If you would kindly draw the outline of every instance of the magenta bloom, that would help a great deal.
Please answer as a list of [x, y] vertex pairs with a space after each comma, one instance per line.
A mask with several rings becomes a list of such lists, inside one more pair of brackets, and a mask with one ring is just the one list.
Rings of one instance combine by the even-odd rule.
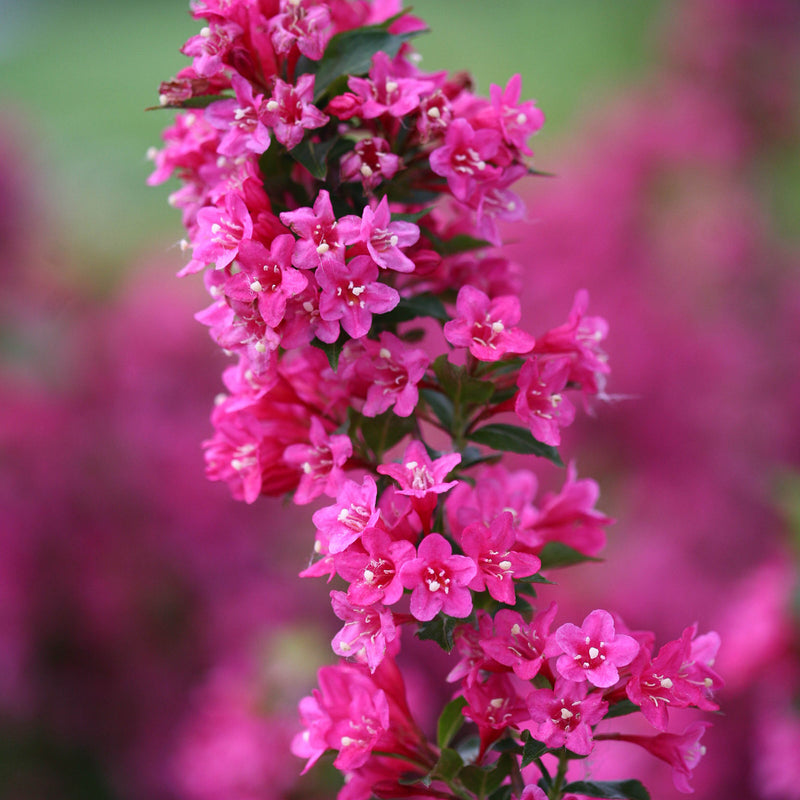
[[575, 416], [575, 409], [570, 400], [562, 394], [568, 382], [571, 366], [570, 361], [564, 357], [548, 361], [540, 368], [538, 359], [534, 357], [527, 360], [520, 371], [517, 381], [520, 392], [516, 395], [515, 410], [520, 419], [529, 427], [533, 437], [546, 444], [556, 446], [560, 444], [560, 428], [571, 424]]
[[351, 76], [348, 80], [348, 86], [360, 101], [359, 116], [365, 119], [373, 119], [387, 113], [395, 117], [404, 117], [420, 105], [420, 96], [435, 89], [432, 81], [397, 76], [391, 60], [385, 52], [377, 52], [373, 58], [373, 64], [370, 70], [368, 79]]
[[346, 221], [351, 222], [351, 226], [358, 225], [357, 230], [352, 226], [345, 240], [347, 244], [364, 243], [371, 257], [379, 267], [405, 273], [413, 272], [415, 268], [414, 262], [401, 252], [400, 248], [411, 246], [418, 241], [420, 234], [419, 227], [415, 224], [403, 221], [392, 222], [388, 204], [388, 199], [385, 195], [374, 209], [368, 206], [364, 208], [361, 219], [355, 216], [344, 217], [341, 221], [342, 225]]
[[472, 609], [472, 596], [467, 586], [476, 572], [475, 563], [467, 556], [453, 555], [451, 546], [443, 536], [434, 532], [424, 538], [418, 547], [418, 557], [404, 564], [401, 570], [401, 581], [405, 587], [412, 590], [410, 609], [413, 616], [420, 621], [430, 621], [441, 611], [450, 616], [461, 618], [468, 616]]
[[400, 297], [396, 289], [378, 281], [378, 267], [368, 255], [354, 257], [348, 264], [325, 263], [314, 273], [322, 291], [319, 302], [319, 311], [323, 320], [330, 322], [339, 322], [346, 332], [353, 338], [360, 338], [367, 334], [371, 326], [373, 313], [381, 314], [390, 311], [399, 303]]
[[672, 768], [673, 783], [678, 791], [692, 794], [694, 790], [689, 782], [694, 769], [705, 754], [705, 747], [700, 744], [700, 740], [711, 723], [705, 722], [694, 722], [680, 734], [662, 733], [652, 737], [623, 734], [618, 734], [615, 738], [639, 745], [656, 757], [668, 763]]
[[531, 680], [539, 671], [545, 659], [545, 650], [550, 638], [550, 628], [557, 612], [557, 606], [554, 601], [547, 609], [537, 614], [531, 623], [526, 622], [520, 613], [507, 609], [502, 609], [495, 614], [493, 634], [480, 639], [480, 646], [485, 654], [499, 663], [511, 668], [518, 677], [524, 680]]
[[483, 291], [466, 284], [459, 291], [456, 303], [456, 318], [444, 324], [444, 335], [448, 342], [457, 347], [468, 347], [472, 355], [482, 361], [494, 362], [504, 357], [507, 353], [522, 354], [529, 352], [535, 345], [534, 338], [520, 329], [513, 327], [521, 318], [519, 298], [509, 295], [490, 299]]
[[556, 670], [566, 679], [577, 682], [585, 680], [597, 687], [606, 688], [613, 686], [619, 679], [619, 668], [631, 663], [639, 651], [639, 643], [630, 636], [616, 633], [613, 619], [607, 611], [596, 609], [585, 618], [581, 627], [568, 623], [559, 627], [552, 638], [563, 653], [556, 662]]
[[377, 342], [364, 340], [366, 355], [356, 363], [356, 369], [360, 377], [370, 383], [362, 412], [367, 416], [377, 416], [393, 406], [396, 416], [407, 417], [413, 413], [418, 403], [419, 393], [417, 386], [424, 376], [430, 361], [429, 355], [422, 349], [410, 347], [396, 336], [388, 332], [382, 332]]
[[291, 149], [302, 141], [306, 130], [320, 128], [328, 122], [329, 117], [318, 109], [313, 103], [313, 97], [315, 76], [307, 73], [300, 76], [295, 87], [277, 78], [271, 99], [265, 103], [264, 119], [272, 128], [276, 137], [287, 149]]
[[290, 227], [298, 237], [292, 259], [293, 265], [301, 269], [315, 269], [324, 263], [331, 262], [342, 264], [344, 260], [344, 245], [332, 207], [329, 192], [321, 188], [312, 208], [304, 207], [288, 212], [283, 212], [279, 215], [282, 223]]
[[490, 90], [491, 108], [480, 114], [481, 121], [496, 125], [501, 131], [504, 141], [530, 156], [532, 152], [526, 143], [529, 137], [541, 128], [544, 123], [544, 113], [536, 107], [532, 100], [519, 104], [522, 83], [520, 74], [516, 74], [509, 79], [506, 89], [491, 83]]
[[402, 158], [392, 153], [388, 143], [385, 139], [378, 137], [373, 137], [359, 141], [353, 150], [342, 157], [340, 164], [341, 175], [343, 181], [353, 181], [360, 180], [366, 192], [371, 193], [382, 181], [391, 179], [395, 175], [402, 165]]
[[408, 443], [401, 464], [383, 464], [377, 467], [377, 472], [388, 476], [397, 481], [400, 486], [399, 493], [411, 497], [414, 508], [420, 518], [424, 531], [430, 531], [430, 518], [438, 499], [438, 495], [457, 485], [458, 481], [445, 481], [446, 476], [462, 461], [459, 453], [446, 454], [435, 460], [431, 459], [424, 445], [416, 439]]
[[332, 642], [333, 651], [338, 655], [354, 659], [361, 663], [366, 663], [371, 672], [375, 671], [386, 655], [388, 645], [395, 641], [399, 646], [398, 633], [391, 611], [381, 604], [377, 604], [366, 607], [354, 606], [344, 592], [332, 591], [330, 595], [333, 610], [337, 617], [345, 622], [344, 626], [335, 636]]
[[514, 578], [528, 577], [538, 572], [542, 564], [538, 557], [514, 549], [516, 538], [512, 525], [514, 515], [509, 511], [504, 511], [494, 518], [488, 526], [482, 522], [473, 523], [464, 528], [460, 536], [460, 544], [465, 554], [471, 557], [476, 563], [477, 572], [468, 587], [474, 591], [487, 590], [494, 599], [512, 606], [516, 601], [514, 586]]
[[531, 731], [533, 737], [552, 748], [564, 746], [581, 755], [588, 755], [593, 748], [591, 727], [602, 720], [609, 707], [600, 693], [588, 693], [587, 683], [576, 683], [560, 678], [556, 680], [554, 689], [536, 689], [528, 696], [527, 701], [532, 722]]
[[301, 471], [300, 483], [294, 495], [294, 503], [305, 504], [322, 494], [335, 497], [344, 480], [344, 472], [342, 468], [352, 454], [352, 440], [346, 435], [328, 434], [319, 418], [314, 416], [311, 420], [308, 445], [303, 443], [291, 445], [284, 451], [283, 457], [287, 464]]
[[501, 137], [497, 131], [486, 129], [475, 131], [466, 120], [458, 118], [453, 120], [447, 131], [444, 145], [430, 153], [430, 165], [433, 172], [446, 178], [450, 189], [455, 197], [463, 201], [467, 200], [479, 183], [497, 178], [501, 173], [501, 169], [488, 163], [497, 153], [501, 143]]
[[528, 718], [528, 710], [525, 703], [518, 695], [508, 675], [494, 673], [484, 682], [474, 682], [465, 687], [463, 694], [468, 704], [463, 710], [464, 716], [477, 724], [481, 743], [479, 757], [483, 755], [487, 747], [503, 735], [508, 728], [519, 728]]
[[353, 546], [336, 556], [335, 565], [337, 573], [350, 583], [347, 593], [348, 599], [354, 604], [366, 606], [381, 602], [388, 606], [397, 602], [402, 596], [404, 588], [400, 579], [400, 570], [404, 563], [416, 557], [416, 549], [410, 541], [403, 539], [394, 541], [382, 528], [368, 528], [362, 535], [361, 540], [362, 552]]
[[214, 101], [205, 110], [205, 118], [214, 127], [224, 132], [217, 150], [223, 155], [235, 157], [247, 153], [262, 154], [269, 148], [271, 139], [265, 116], [267, 106], [262, 95], [254, 95], [252, 84], [235, 73], [231, 79], [236, 95], [235, 99]]
[[236, 257], [242, 242], [250, 239], [253, 234], [253, 223], [244, 200], [237, 194], [232, 193], [225, 196], [222, 207], [204, 207], [197, 212], [197, 227], [193, 235], [193, 259], [180, 274], [200, 271], [207, 263], [213, 263], [217, 269], [221, 269], [231, 263]]
[[367, 528], [375, 525], [379, 517], [379, 512], [376, 508], [377, 487], [373, 478], [367, 474], [360, 485], [350, 480], [346, 480], [339, 491], [336, 504], [318, 510], [311, 518], [318, 531], [318, 537], [327, 544], [329, 554], [335, 554], [341, 552], [358, 539]]

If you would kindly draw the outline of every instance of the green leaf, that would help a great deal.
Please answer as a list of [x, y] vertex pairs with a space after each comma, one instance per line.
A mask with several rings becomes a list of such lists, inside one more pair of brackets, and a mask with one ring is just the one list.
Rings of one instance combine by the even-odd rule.
[[627, 715], [639, 711], [640, 707], [628, 699], [625, 698], [611, 706], [604, 718], [605, 719], [613, 718]]
[[337, 340], [332, 343], [323, 342], [316, 338], [312, 340], [311, 344], [325, 353], [328, 359], [330, 365], [335, 373], [337, 370], [339, 357], [344, 346], [350, 338], [348, 334], [342, 329]]
[[587, 562], [601, 562], [602, 559], [586, 555], [563, 543], [553, 541], [547, 543], [538, 555], [542, 563], [541, 569], [548, 569], [565, 567]]
[[510, 800], [512, 791], [512, 786], [509, 784], [500, 786], [495, 792], [493, 792], [490, 796], [489, 800]]
[[439, 747], [443, 749], [448, 746], [465, 721], [462, 710], [466, 706], [467, 702], [464, 697], [457, 697], [446, 705], [439, 717], [437, 725], [437, 743]]
[[402, 298], [394, 309], [376, 318], [376, 323], [382, 326], [384, 322], [394, 324], [423, 317], [430, 317], [442, 321], [448, 321], [450, 318], [441, 300], [433, 294], [421, 294], [410, 298]]
[[456, 750], [451, 749], [444, 747], [439, 758], [431, 773], [431, 776], [440, 778], [448, 783], [454, 779], [463, 767], [464, 763], [460, 755]]
[[370, 448], [375, 456], [379, 458], [382, 454], [400, 441], [409, 433], [414, 430], [415, 422], [413, 415], [405, 418], [397, 416], [390, 410], [375, 417], [362, 417], [361, 430], [365, 444]]
[[307, 170], [315, 179], [324, 180], [327, 175], [328, 163], [327, 159], [332, 148], [337, 142], [336, 138], [320, 142], [313, 142], [307, 138], [287, 152], [293, 159]]
[[447, 616], [440, 612], [438, 615], [431, 620], [420, 624], [416, 632], [416, 636], [421, 640], [431, 640], [436, 642], [443, 649], [448, 652], [452, 651], [454, 644], [454, 630], [458, 625], [463, 624], [465, 620]]
[[547, 745], [531, 737], [529, 731], [523, 731], [523, 738], [524, 744], [521, 763], [521, 768], [525, 767], [539, 758], [548, 750]]
[[475, 238], [465, 234], [458, 234], [448, 239], [442, 239], [426, 228], [423, 231], [425, 237], [430, 240], [437, 252], [444, 256], [492, 247], [490, 242], [484, 240]]
[[493, 383], [473, 378], [469, 376], [464, 368], [451, 364], [448, 360], [446, 355], [441, 355], [433, 362], [433, 369], [442, 388], [454, 403], [459, 403], [463, 405], [472, 404], [480, 405], [487, 403], [494, 390]]
[[602, 798], [610, 800], [650, 800], [650, 794], [639, 780], [632, 780], [612, 782], [608, 781], [578, 781], [567, 784], [563, 789], [564, 794], [571, 792], [597, 798]]
[[467, 438], [473, 441], [493, 448], [497, 450], [522, 454], [532, 454], [546, 458], [557, 465], [563, 467], [564, 465], [556, 449], [535, 439], [527, 429], [509, 424], [498, 423], [484, 426], [470, 433]]
[[479, 798], [486, 797], [496, 791], [511, 772], [512, 764], [516, 757], [510, 753], [503, 753], [497, 761], [491, 767], [483, 768], [473, 765], [464, 767], [459, 774], [459, 778], [464, 787]]
[[388, 33], [388, 27], [395, 18], [378, 25], [366, 26], [341, 32], [332, 37], [326, 46], [322, 59], [314, 61], [302, 56], [297, 65], [297, 74], [312, 73], [316, 75], [314, 100], [318, 103], [333, 83], [344, 76], [358, 76], [367, 74], [371, 66], [373, 56], [381, 50], [391, 58], [395, 57], [403, 43], [418, 35], [423, 31], [412, 31], [397, 35]]
[[145, 108], [145, 111], [166, 110], [176, 110], [192, 108], [204, 108], [216, 101], [221, 100], [233, 99], [233, 95], [219, 94], [207, 94], [194, 96], [181, 101], [164, 105], [161, 104]]
[[433, 412], [447, 430], [452, 430], [453, 424], [453, 405], [449, 398], [437, 391], [428, 389], [421, 389], [420, 393]]

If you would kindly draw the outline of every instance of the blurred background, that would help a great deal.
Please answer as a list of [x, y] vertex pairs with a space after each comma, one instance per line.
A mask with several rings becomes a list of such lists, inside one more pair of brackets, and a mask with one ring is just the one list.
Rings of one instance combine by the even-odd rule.
[[[312, 536], [309, 514], [264, 498], [249, 508], [228, 499], [226, 486], [205, 482], [201, 448], [224, 360], [191, 315], [206, 304], [200, 281], [173, 277], [182, 265], [180, 215], [166, 204], [168, 189], [147, 187], [147, 149], [158, 144], [171, 112], [143, 110], [157, 102], [158, 85], [187, 63], [178, 47], [198, 29], [182, 0], [0, 2], [0, 754], [0, 797], [178, 800], [330, 797], [337, 789], [324, 769], [298, 781], [299, 761], [287, 755], [298, 698], [310, 690], [317, 665], [331, 660], [327, 587], [292, 577], [306, 564]], [[482, 94], [517, 71], [549, 120], [533, 144], [538, 168], [555, 175], [527, 185], [528, 224], [506, 230], [514, 255], [526, 270], [526, 328], [535, 335], [562, 321], [579, 286], [590, 289], [590, 311], [610, 320], [611, 401], [566, 432], [562, 453], [602, 486], [601, 509], [619, 520], [609, 532], [608, 561], [565, 574], [565, 616], [599, 606], [618, 609], [632, 627], [654, 628], [663, 642], [693, 622], [724, 637], [718, 665], [728, 684], [695, 781], [698, 798], [800, 798], [800, 667], [797, 624], [797, 551], [800, 535], [800, 8], [796, 0], [542, 1], [416, 0], [414, 10], [433, 30], [417, 41], [425, 69], [470, 70]], [[593, 772], [642, 777], [656, 798], [675, 798], [667, 766], [621, 751], [589, 759]], [[418, 666], [418, 695], [438, 689]]]

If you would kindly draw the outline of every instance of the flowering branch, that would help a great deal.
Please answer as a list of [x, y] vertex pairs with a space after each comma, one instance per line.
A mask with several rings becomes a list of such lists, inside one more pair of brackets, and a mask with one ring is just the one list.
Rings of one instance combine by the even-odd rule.
[[[192, 9], [207, 25], [183, 47], [193, 63], [161, 88], [161, 105], [180, 109], [155, 160], [152, 184], [177, 174], [183, 186], [169, 198], [182, 212], [191, 257], [182, 274], [202, 272], [213, 303], [196, 316], [237, 363], [223, 374], [227, 390], [213, 410], [214, 436], [205, 443], [208, 477], [226, 481], [239, 500], [290, 493], [299, 505], [325, 496], [334, 501], [314, 512], [314, 559], [300, 575], [338, 577], [347, 588], [330, 592], [334, 614], [345, 624], [332, 641], [341, 662], [319, 670], [319, 688], [299, 705], [304, 727], [292, 746], [309, 768], [328, 750], [347, 779], [342, 798], [425, 796], [445, 798], [561, 798], [568, 794], [639, 799], [649, 796], [639, 782], [570, 782], [568, 766], [605, 740], [635, 741], [675, 766], [677, 787], [686, 789], [689, 759], [677, 760], [684, 739], [665, 733], [670, 708], [714, 709], [716, 633], [697, 637], [694, 626], [656, 652], [652, 633], [630, 630], [610, 612], [596, 608], [580, 624], [555, 624], [557, 604], [537, 612], [532, 603], [549, 570], [596, 557], [611, 520], [596, 509], [597, 485], [568, 466], [562, 490], [535, 501], [537, 481], [531, 470], [510, 471], [500, 463], [507, 453], [533, 455], [563, 466], [557, 447], [578, 406], [606, 396], [605, 319], [587, 316], [588, 295], [580, 290], [564, 324], [534, 336], [522, 325], [520, 269], [503, 257], [499, 223], [523, 218], [524, 204], [511, 187], [530, 172], [528, 141], [545, 120], [532, 101], [520, 102], [520, 76], [479, 98], [467, 77], [422, 73], [409, 43], [425, 26], [392, 2], [203, 0]], [[430, 741], [411, 716], [397, 663], [403, 626], [458, 656], [448, 680], [457, 686], [440, 716], [436, 741]], [[650, 740], [606, 731], [608, 720], [636, 712], [662, 733]], [[467, 721], [478, 739], [460, 732]]]

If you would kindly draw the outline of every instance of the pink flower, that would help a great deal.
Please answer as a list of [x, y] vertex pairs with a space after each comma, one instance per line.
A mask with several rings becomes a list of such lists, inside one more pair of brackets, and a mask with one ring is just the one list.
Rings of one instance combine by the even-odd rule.
[[696, 626], [689, 626], [683, 632], [681, 638], [667, 643], [661, 647], [656, 658], [651, 660], [650, 654], [643, 648], [631, 666], [632, 676], [626, 686], [626, 693], [630, 700], [640, 706], [642, 713], [651, 725], [662, 731], [666, 731], [668, 720], [668, 708], [682, 708], [693, 706], [706, 710], [715, 710], [719, 707], [705, 696], [705, 680], [697, 680], [691, 653], [692, 640], [696, 632]]
[[229, 21], [223, 24], [213, 22], [208, 26], [203, 28], [200, 33], [190, 38], [184, 45], [180, 52], [193, 58], [193, 66], [198, 76], [207, 78], [216, 75], [224, 70], [225, 66], [224, 60], [228, 53], [233, 42], [243, 34], [242, 27]]
[[322, 291], [319, 302], [319, 309], [322, 319], [329, 322], [338, 322], [351, 338], [359, 338], [367, 334], [371, 326], [373, 313], [380, 314], [388, 312], [399, 303], [400, 297], [396, 289], [378, 281], [378, 267], [369, 256], [356, 256], [347, 265], [327, 262], [321, 265], [315, 274]]
[[531, 155], [532, 151], [526, 145], [527, 139], [544, 125], [544, 114], [535, 105], [533, 101], [528, 101], [518, 105], [522, 83], [520, 74], [516, 74], [510, 78], [504, 90], [499, 85], [491, 84], [490, 89], [491, 109], [484, 110], [478, 117], [482, 123], [496, 126], [501, 132], [505, 142], [517, 148], [526, 155]]
[[446, 178], [453, 195], [460, 200], [466, 201], [475, 189], [478, 183], [497, 178], [501, 172], [499, 168], [488, 163], [496, 154], [501, 142], [501, 137], [496, 131], [489, 129], [475, 131], [465, 119], [453, 119], [447, 131], [444, 145], [430, 153], [430, 165], [433, 172]]
[[401, 464], [382, 464], [377, 467], [377, 472], [393, 478], [400, 486], [399, 493], [411, 497], [414, 508], [420, 518], [424, 531], [429, 531], [431, 514], [437, 503], [438, 495], [457, 485], [458, 481], [444, 481], [445, 477], [462, 461], [459, 453], [446, 454], [435, 460], [431, 459], [424, 445], [416, 439], [408, 443]]
[[532, 680], [540, 670], [545, 658], [545, 652], [550, 636], [550, 628], [557, 612], [557, 606], [554, 601], [546, 610], [538, 613], [530, 623], [526, 622], [520, 613], [507, 609], [502, 609], [495, 614], [493, 634], [480, 639], [480, 645], [485, 654], [499, 663], [511, 668], [518, 677], [524, 680]]
[[231, 193], [225, 196], [222, 207], [208, 207], [200, 209], [197, 214], [197, 228], [193, 237], [193, 260], [183, 269], [181, 274], [199, 271], [208, 263], [213, 263], [217, 269], [221, 269], [231, 263], [237, 256], [241, 243], [250, 239], [253, 233], [253, 223], [246, 205], [240, 195]]
[[311, 418], [309, 436], [310, 444], [297, 444], [288, 446], [283, 454], [284, 462], [301, 471], [300, 482], [294, 496], [294, 503], [305, 504], [322, 494], [335, 497], [344, 479], [343, 467], [352, 453], [352, 442], [349, 436], [345, 435], [328, 434], [319, 418], [315, 416]]
[[280, 0], [280, 13], [272, 17], [269, 21], [271, 40], [276, 52], [283, 55], [290, 53], [295, 46], [304, 56], [316, 61], [321, 58], [330, 33], [330, 10], [323, 4], [309, 6], [301, 0]]
[[406, 418], [413, 413], [418, 403], [419, 393], [417, 386], [424, 376], [430, 361], [429, 355], [422, 349], [410, 347], [392, 333], [382, 331], [377, 342], [370, 340], [364, 340], [366, 353], [356, 364], [357, 373], [364, 380], [369, 381], [366, 398], [362, 412], [365, 416], [374, 417], [393, 407], [395, 415]]
[[[388, 205], [388, 199], [385, 195], [374, 209], [369, 206], [365, 207], [360, 220], [354, 216], [344, 218], [341, 222], [352, 220], [350, 233], [345, 240], [347, 244], [364, 243], [371, 257], [379, 267], [405, 273], [413, 272], [415, 268], [414, 262], [401, 252], [400, 248], [411, 246], [418, 241], [420, 234], [419, 227], [415, 224], [403, 221], [391, 222], [391, 216]], [[359, 225], [358, 230], [352, 230], [353, 223]]]
[[328, 553], [335, 554], [341, 552], [358, 539], [366, 529], [375, 525], [379, 517], [379, 513], [375, 505], [377, 493], [377, 487], [373, 478], [367, 474], [360, 485], [348, 479], [344, 482], [337, 496], [337, 502], [331, 506], [320, 509], [312, 515], [312, 521], [318, 529], [318, 536], [327, 543]]
[[574, 420], [575, 408], [563, 393], [568, 381], [571, 366], [569, 360], [565, 358], [556, 359], [545, 362], [541, 369], [538, 359], [534, 357], [527, 360], [520, 371], [517, 381], [519, 392], [516, 397], [515, 410], [520, 419], [528, 426], [534, 438], [553, 447], [560, 444], [560, 428], [570, 425]]
[[344, 592], [332, 591], [330, 595], [333, 610], [337, 617], [345, 622], [344, 626], [335, 636], [332, 642], [333, 652], [343, 657], [352, 658], [361, 663], [366, 663], [371, 673], [375, 671], [386, 655], [388, 645], [395, 641], [399, 647], [398, 634], [391, 611], [381, 604], [376, 604], [364, 607], [353, 605]]
[[313, 97], [315, 76], [307, 73], [299, 76], [296, 86], [286, 83], [280, 79], [276, 79], [272, 97], [265, 105], [264, 119], [272, 128], [276, 137], [289, 151], [302, 141], [306, 130], [320, 128], [328, 122], [329, 117], [318, 109], [313, 103]]
[[366, 192], [371, 193], [382, 181], [391, 179], [398, 171], [402, 165], [402, 158], [392, 153], [388, 143], [385, 139], [378, 137], [373, 137], [359, 141], [351, 152], [343, 156], [340, 163], [341, 176], [343, 181], [361, 181]]
[[513, 517], [511, 512], [505, 511], [494, 518], [488, 526], [482, 522], [473, 523], [464, 528], [459, 537], [459, 542], [465, 554], [471, 557], [476, 563], [477, 572], [468, 587], [474, 591], [487, 590], [494, 599], [512, 606], [516, 601], [514, 579], [534, 575], [541, 568], [541, 561], [536, 556], [514, 550], [516, 538], [512, 526]]
[[473, 286], [465, 285], [459, 291], [456, 303], [456, 318], [444, 324], [445, 339], [456, 347], [468, 347], [473, 356], [483, 361], [493, 362], [501, 359], [508, 353], [520, 354], [529, 352], [534, 346], [534, 338], [520, 329], [513, 326], [520, 320], [521, 314], [519, 299], [514, 296], [503, 296], [491, 299], [483, 292]]
[[464, 688], [463, 695], [468, 702], [463, 711], [463, 715], [477, 724], [480, 738], [480, 748], [478, 759], [482, 757], [487, 747], [498, 739], [510, 728], [519, 728], [528, 718], [526, 703], [519, 697], [508, 675], [495, 673], [490, 675], [486, 681], [472, 683]]
[[[639, 644], [631, 637], [624, 634], [616, 634], [613, 619], [607, 611], [596, 609], [585, 618], [581, 627], [568, 623], [561, 626], [556, 630], [553, 639], [561, 653], [556, 663], [556, 668], [560, 675], [569, 680], [577, 682], [585, 680], [597, 687], [608, 689], [619, 681], [619, 668], [630, 664], [639, 650]], [[547, 655], [554, 655], [555, 647]]]
[[266, 104], [262, 95], [254, 95], [252, 84], [235, 73], [231, 80], [237, 99], [221, 100], [211, 103], [205, 110], [205, 117], [211, 125], [224, 132], [218, 147], [219, 154], [230, 156], [237, 156], [250, 152], [257, 154], [264, 153], [269, 147], [271, 141], [268, 127], [265, 123]]
[[418, 547], [418, 557], [404, 564], [400, 574], [403, 585], [412, 591], [410, 606], [411, 614], [420, 621], [430, 621], [441, 611], [450, 616], [461, 618], [468, 616], [472, 609], [472, 596], [467, 586], [477, 570], [474, 562], [466, 556], [453, 555], [451, 546], [439, 533], [433, 533], [424, 538]]
[[291, 229], [300, 238], [296, 243], [292, 261], [295, 266], [301, 269], [314, 269], [327, 262], [344, 263], [344, 241], [340, 237], [340, 231], [331, 204], [329, 192], [321, 188], [312, 208], [304, 207], [280, 214], [281, 221]]
[[378, 51], [374, 56], [368, 79], [353, 76], [348, 79], [348, 86], [361, 102], [359, 116], [365, 119], [373, 119], [386, 114], [399, 118], [407, 115], [419, 106], [420, 96], [433, 90], [435, 84], [430, 80], [401, 77], [397, 75], [392, 62], [386, 53]]
[[397, 602], [402, 596], [404, 588], [400, 579], [400, 570], [405, 563], [416, 557], [416, 550], [413, 544], [406, 540], [392, 540], [388, 533], [380, 528], [367, 528], [362, 535], [360, 542], [363, 550], [351, 547], [337, 555], [335, 560], [336, 572], [350, 583], [347, 593], [348, 599], [354, 604], [366, 606], [381, 602], [388, 606]]
[[668, 763], [672, 768], [673, 783], [678, 791], [685, 793], [694, 793], [689, 781], [693, 771], [706, 752], [705, 748], [699, 741], [711, 724], [707, 722], [695, 722], [688, 726], [681, 734], [663, 733], [650, 737], [625, 734], [615, 734], [613, 738], [639, 745], [656, 757]]
[[591, 727], [601, 721], [608, 709], [608, 705], [599, 693], [587, 694], [588, 688], [586, 683], [575, 683], [558, 677], [553, 689], [536, 689], [528, 695], [527, 701], [532, 723], [531, 732], [534, 737], [552, 748], [564, 746], [580, 755], [588, 755], [593, 748]]

